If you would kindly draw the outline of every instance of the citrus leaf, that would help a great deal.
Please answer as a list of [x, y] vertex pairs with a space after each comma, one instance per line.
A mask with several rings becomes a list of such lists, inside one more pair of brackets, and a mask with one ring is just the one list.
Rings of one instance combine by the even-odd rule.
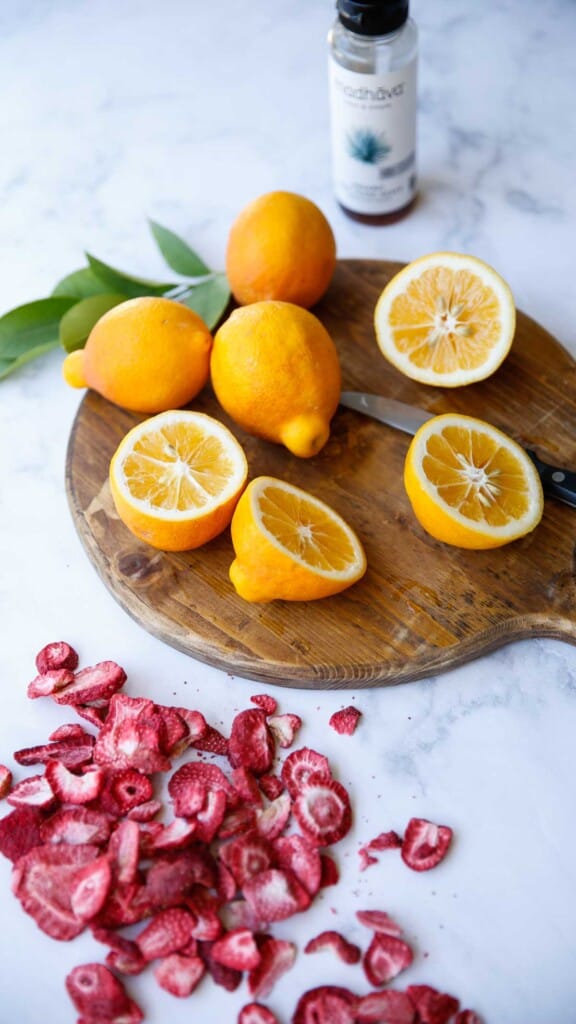
[[0, 380], [3, 379], [26, 363], [55, 348], [60, 344], [57, 340], [53, 340], [29, 349], [17, 358], [6, 358], [0, 357]]
[[25, 356], [29, 357], [35, 350], [53, 342], [58, 342], [60, 318], [78, 301], [73, 297], [58, 296], [39, 300], [17, 307], [0, 317], [0, 358], [3, 362], [20, 359]]
[[105, 294], [89, 296], [79, 301], [65, 313], [60, 322], [59, 334], [61, 346], [68, 352], [83, 348], [92, 328], [101, 317], [108, 311], [126, 300], [124, 295], [106, 293]]
[[106, 264], [87, 253], [87, 258], [91, 269], [96, 276], [108, 286], [107, 290], [120, 293], [129, 298], [146, 295], [161, 296], [177, 286], [173, 283], [161, 283], [135, 277], [124, 273]]
[[94, 295], [102, 294], [110, 291], [109, 287], [99, 278], [94, 273], [89, 267], [85, 267], [71, 273], [59, 281], [52, 291], [52, 295], [61, 295], [75, 297], [82, 299]]
[[157, 244], [167, 264], [177, 273], [186, 277], [200, 277], [208, 275], [212, 272], [202, 260], [190, 247], [186, 242], [170, 230], [150, 219], [150, 227]]
[[225, 274], [218, 274], [211, 278], [195, 285], [183, 296], [179, 300], [197, 313], [203, 319], [210, 331], [215, 327], [227, 307], [230, 297], [230, 288]]

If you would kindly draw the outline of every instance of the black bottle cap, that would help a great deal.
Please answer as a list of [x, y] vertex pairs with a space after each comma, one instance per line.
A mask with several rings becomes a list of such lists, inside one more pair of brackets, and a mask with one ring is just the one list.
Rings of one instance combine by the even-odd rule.
[[337, 9], [340, 20], [344, 27], [357, 34], [367, 36], [373, 36], [386, 35], [399, 29], [407, 21], [409, 10], [409, 0], [337, 0]]

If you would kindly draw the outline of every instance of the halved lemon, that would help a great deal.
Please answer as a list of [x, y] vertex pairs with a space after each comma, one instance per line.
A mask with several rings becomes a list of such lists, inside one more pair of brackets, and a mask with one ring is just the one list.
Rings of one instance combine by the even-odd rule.
[[382, 292], [375, 309], [375, 329], [378, 344], [383, 355], [405, 375], [424, 384], [453, 387], [469, 384], [486, 378], [498, 368], [510, 350], [515, 330], [516, 317], [513, 296], [506, 282], [492, 267], [475, 257], [453, 253], [440, 252], [421, 257], [411, 263], [394, 276]]
[[308, 492], [274, 477], [258, 477], [250, 483], [239, 500], [231, 523], [231, 534], [236, 557], [230, 568], [230, 577], [238, 594], [248, 601], [267, 602], [275, 599], [290, 600], [313, 600], [341, 592], [361, 578], [366, 569], [366, 559], [362, 545], [352, 528], [329, 506]]
[[132, 429], [122, 440], [111, 461], [109, 479], [115, 507], [122, 521], [137, 537], [162, 550], [180, 551], [198, 547], [222, 532], [229, 524], [238, 499], [246, 483], [248, 468], [243, 449], [231, 432], [216, 419], [199, 412], [178, 410], [164, 412], [144, 421]]
[[448, 544], [471, 549], [486, 549], [500, 546], [523, 536], [533, 530], [540, 521], [543, 511], [543, 491], [538, 473], [524, 449], [498, 429], [476, 418], [458, 414], [447, 414], [432, 418], [419, 429], [412, 441], [405, 460], [404, 481], [407, 493], [416, 517], [425, 530], [435, 538]]

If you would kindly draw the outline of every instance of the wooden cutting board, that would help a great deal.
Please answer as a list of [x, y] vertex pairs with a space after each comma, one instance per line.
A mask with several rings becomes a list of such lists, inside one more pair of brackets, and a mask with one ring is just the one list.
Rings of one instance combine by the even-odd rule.
[[[575, 536], [576, 509], [547, 499], [542, 522], [530, 536], [492, 552], [471, 552], [446, 546], [427, 536], [415, 521], [403, 488], [401, 472], [410, 437], [354, 412], [340, 408], [333, 419], [331, 439], [313, 460], [299, 460], [281, 447], [249, 437], [230, 422], [207, 387], [192, 406], [224, 420], [245, 447], [252, 475], [273, 474], [311, 491], [337, 509], [355, 529], [365, 545], [369, 568], [364, 579], [341, 595], [315, 602], [251, 605], [235, 595], [227, 571], [233, 556], [229, 531], [199, 550], [181, 554], [161, 553], [134, 539], [115, 515], [107, 481], [109, 460], [125, 432], [140, 419], [88, 391], [80, 407], [69, 440], [66, 471], [67, 489], [72, 516], [90, 560], [122, 608], [151, 633], [180, 650], [232, 674], [280, 685], [323, 689], [375, 686], [404, 682], [445, 670], [515, 640], [546, 635], [576, 644]], [[371, 317], [379, 293], [401, 264], [376, 261], [340, 261], [330, 290], [315, 311], [333, 337], [341, 357], [344, 387], [381, 393], [438, 413], [458, 410], [487, 420], [534, 449], [544, 460], [570, 468], [576, 467], [576, 363], [550, 334], [521, 312], [512, 349], [503, 366], [487, 381], [463, 388], [439, 390], [407, 380], [381, 357], [375, 341]]]

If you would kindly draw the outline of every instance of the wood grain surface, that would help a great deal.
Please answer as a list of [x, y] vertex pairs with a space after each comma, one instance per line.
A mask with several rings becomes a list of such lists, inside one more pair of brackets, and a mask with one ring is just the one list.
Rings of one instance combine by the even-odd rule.
[[[530, 536], [492, 552], [472, 552], [445, 546], [426, 535], [414, 519], [401, 480], [409, 437], [350, 410], [339, 409], [333, 419], [331, 439], [313, 460], [299, 460], [281, 447], [246, 436], [225, 416], [207, 387], [192, 405], [225, 421], [245, 447], [252, 477], [262, 474], [276, 475], [314, 493], [337, 509], [357, 531], [365, 546], [369, 568], [363, 580], [339, 596], [314, 602], [249, 605], [235, 594], [227, 574], [233, 556], [229, 531], [199, 550], [181, 554], [162, 553], [134, 539], [115, 515], [107, 481], [109, 460], [125, 432], [142, 418], [122, 410], [90, 391], [82, 401], [69, 440], [66, 470], [67, 491], [73, 519], [90, 560], [121, 607], [148, 631], [179, 650], [230, 673], [280, 685], [321, 689], [388, 685], [433, 675], [520, 638], [546, 636], [576, 643], [575, 541], [576, 510], [547, 499], [543, 520]], [[576, 468], [576, 363], [550, 334], [521, 312], [511, 353], [501, 368], [486, 382], [462, 388], [441, 390], [420, 385], [404, 377], [381, 357], [375, 341], [371, 316], [380, 291], [401, 264], [377, 261], [341, 260], [326, 298], [314, 310], [333, 336], [341, 357], [344, 387], [380, 393], [437, 412], [459, 411], [486, 419], [558, 466]]]

